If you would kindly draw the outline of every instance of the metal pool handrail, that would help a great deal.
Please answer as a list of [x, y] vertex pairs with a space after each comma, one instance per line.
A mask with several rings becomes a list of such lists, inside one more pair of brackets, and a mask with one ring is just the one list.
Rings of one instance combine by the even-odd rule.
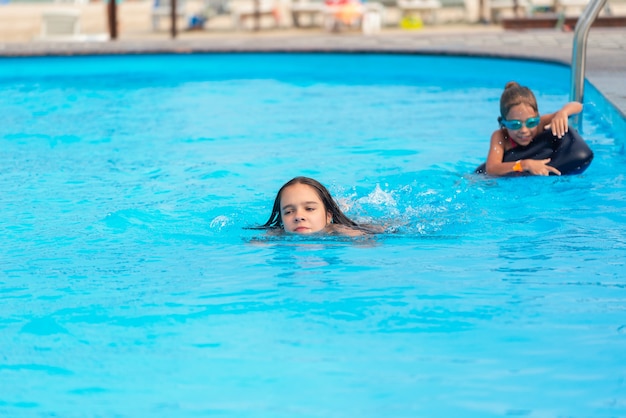
[[[586, 48], [588, 33], [591, 26], [596, 19], [607, 0], [591, 0], [586, 6], [576, 24], [573, 42], [573, 48], [571, 64], [572, 68], [572, 78], [570, 100], [582, 102], [583, 100], [585, 72]], [[574, 123], [578, 125], [578, 116], [574, 117]]]

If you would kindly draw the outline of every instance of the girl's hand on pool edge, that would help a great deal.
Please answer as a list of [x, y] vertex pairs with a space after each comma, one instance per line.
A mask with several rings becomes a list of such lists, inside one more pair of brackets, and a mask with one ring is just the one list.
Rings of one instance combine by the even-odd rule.
[[556, 175], [561, 175], [561, 171], [547, 164], [552, 160], [548, 158], [549, 159], [537, 160], [523, 160], [523, 166], [524, 170], [529, 172], [534, 175], [543, 176], [549, 176], [551, 172]]

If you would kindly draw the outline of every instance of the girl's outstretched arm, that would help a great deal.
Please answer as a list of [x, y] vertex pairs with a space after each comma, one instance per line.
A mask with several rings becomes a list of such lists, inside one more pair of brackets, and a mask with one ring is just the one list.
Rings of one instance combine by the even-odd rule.
[[489, 149], [485, 169], [487, 174], [494, 176], [502, 176], [511, 173], [515, 171], [514, 167], [515, 163], [509, 162], [503, 162], [503, 158], [505, 150], [504, 142], [505, 140], [502, 130], [499, 129], [494, 131], [491, 137]]
[[558, 111], [547, 115], [542, 115], [542, 122], [546, 122], [545, 129], [551, 129], [552, 134], [560, 138], [568, 131], [568, 117], [580, 113], [584, 106], [579, 102], [573, 101], [566, 104]]
[[503, 142], [505, 139], [501, 130], [497, 130], [492, 135], [485, 169], [487, 174], [494, 176], [502, 176], [517, 172], [528, 172], [534, 175], [540, 175], [547, 176], [551, 173], [558, 175], [561, 174], [559, 170], [549, 165], [550, 159], [535, 160], [531, 159], [525, 159], [513, 162], [503, 162], [503, 159], [505, 150]]

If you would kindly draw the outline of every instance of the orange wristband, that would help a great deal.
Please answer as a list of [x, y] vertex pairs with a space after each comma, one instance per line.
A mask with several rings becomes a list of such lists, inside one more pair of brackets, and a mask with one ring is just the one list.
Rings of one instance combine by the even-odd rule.
[[521, 160], [518, 160], [514, 165], [512, 169], [516, 172], [523, 172], [523, 169], [521, 165]]

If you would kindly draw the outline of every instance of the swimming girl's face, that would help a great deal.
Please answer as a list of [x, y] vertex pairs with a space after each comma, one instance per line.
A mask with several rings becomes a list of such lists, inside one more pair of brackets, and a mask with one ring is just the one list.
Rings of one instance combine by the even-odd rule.
[[280, 201], [280, 214], [285, 232], [299, 234], [309, 234], [319, 232], [326, 228], [330, 224], [332, 217], [324, 205], [315, 188], [305, 184], [297, 183], [283, 189]]
[[[518, 144], [522, 146], [527, 146], [537, 134], [539, 128], [536, 126], [532, 128], [528, 128], [524, 122], [520, 129], [515, 130], [507, 128], [508, 133], [510, 138]], [[506, 120], [510, 121], [513, 120], [526, 121], [530, 118], [538, 116], [536, 111], [530, 106], [526, 104], [520, 104], [512, 107], [506, 116]]]

